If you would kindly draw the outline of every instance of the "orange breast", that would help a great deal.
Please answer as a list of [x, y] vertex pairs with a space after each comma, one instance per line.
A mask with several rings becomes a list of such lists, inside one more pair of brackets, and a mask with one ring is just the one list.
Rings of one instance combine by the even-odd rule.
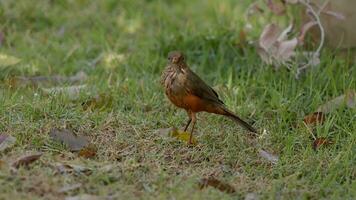
[[183, 98], [183, 101], [185, 105], [186, 105], [188, 109], [194, 112], [206, 111], [205, 110], [206, 102], [200, 98], [194, 95], [188, 95]]

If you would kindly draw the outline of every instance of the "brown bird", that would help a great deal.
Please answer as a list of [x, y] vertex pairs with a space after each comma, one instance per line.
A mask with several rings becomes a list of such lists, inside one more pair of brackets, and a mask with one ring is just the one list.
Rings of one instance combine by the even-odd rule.
[[169, 52], [168, 59], [168, 64], [163, 72], [161, 82], [164, 85], [165, 93], [169, 99], [174, 105], [187, 111], [189, 118], [184, 130], [185, 132], [192, 121], [192, 125], [189, 143], [192, 143], [192, 137], [196, 121], [196, 113], [203, 111], [227, 116], [250, 131], [256, 133], [257, 131], [250, 125], [225, 107], [224, 103], [219, 98], [218, 94], [199, 77], [192, 71], [189, 68], [185, 62], [185, 57], [181, 52], [177, 51]]

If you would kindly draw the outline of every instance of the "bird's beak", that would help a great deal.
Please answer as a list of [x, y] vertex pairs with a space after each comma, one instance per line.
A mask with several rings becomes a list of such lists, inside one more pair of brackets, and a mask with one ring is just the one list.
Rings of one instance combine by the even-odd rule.
[[173, 63], [177, 63], [178, 62], [178, 58], [177, 57], [173, 57], [172, 60]]

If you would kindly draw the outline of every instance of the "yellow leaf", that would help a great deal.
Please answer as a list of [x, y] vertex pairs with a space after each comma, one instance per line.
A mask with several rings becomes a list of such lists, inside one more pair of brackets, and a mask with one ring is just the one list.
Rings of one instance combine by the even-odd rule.
[[[190, 138], [190, 133], [188, 132], [181, 131], [174, 128], [170, 133], [170, 136], [177, 138], [177, 139], [188, 143]], [[196, 138], [192, 137], [191, 145], [197, 145], [197, 141]]]
[[8, 55], [0, 53], [0, 66], [5, 66], [5, 67], [7, 66], [14, 65], [20, 62], [21, 61], [20, 59], [13, 56]]

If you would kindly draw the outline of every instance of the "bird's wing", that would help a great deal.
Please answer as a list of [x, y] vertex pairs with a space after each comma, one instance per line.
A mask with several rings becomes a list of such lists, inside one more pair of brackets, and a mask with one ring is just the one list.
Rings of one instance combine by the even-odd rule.
[[191, 88], [190, 93], [199, 97], [203, 99], [209, 100], [214, 102], [223, 104], [223, 101], [220, 100], [218, 95], [216, 91], [204, 82], [199, 76], [189, 69], [187, 69], [187, 70], [191, 71], [187, 73], [187, 78], [186, 82], [188, 85], [187, 89], [188, 88]]

